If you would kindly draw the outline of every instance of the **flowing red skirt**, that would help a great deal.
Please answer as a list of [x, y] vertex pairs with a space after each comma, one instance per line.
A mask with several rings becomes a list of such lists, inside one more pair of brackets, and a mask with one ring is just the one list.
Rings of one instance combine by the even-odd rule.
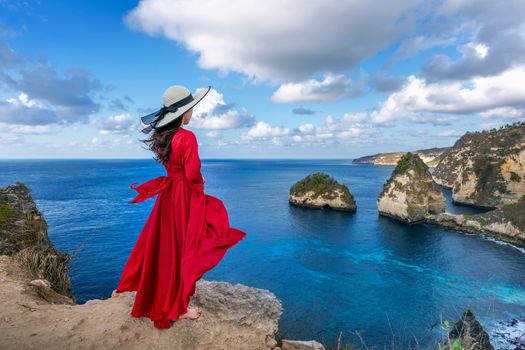
[[246, 232], [230, 227], [227, 210], [220, 199], [204, 193], [203, 189], [185, 180], [183, 173], [178, 176], [161, 176], [149, 181], [134, 189], [140, 192], [132, 202], [136, 203], [158, 194], [155, 204], [132, 250], [122, 273], [116, 292], [137, 291], [135, 300], [131, 313], [132, 317], [149, 317], [157, 328], [170, 328], [170, 320], [176, 320], [187, 311], [190, 298], [195, 292], [196, 282], [208, 271], [218, 264], [228, 250], [246, 236]]

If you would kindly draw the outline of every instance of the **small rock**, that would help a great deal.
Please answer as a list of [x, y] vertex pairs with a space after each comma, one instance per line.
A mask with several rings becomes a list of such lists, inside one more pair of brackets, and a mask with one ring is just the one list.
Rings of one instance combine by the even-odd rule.
[[320, 343], [314, 340], [308, 341], [291, 340], [287, 340], [283, 339], [282, 342], [282, 350], [325, 350], [324, 346]]

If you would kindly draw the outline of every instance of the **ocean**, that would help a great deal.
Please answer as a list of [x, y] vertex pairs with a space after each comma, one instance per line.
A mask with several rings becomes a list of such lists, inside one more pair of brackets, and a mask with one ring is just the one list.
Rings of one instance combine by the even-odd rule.
[[[443, 333], [439, 325], [443, 320], [456, 321], [467, 308], [471, 309], [491, 336], [493, 344], [497, 346], [502, 324], [525, 316], [525, 250], [486, 238], [424, 225], [406, 225], [378, 215], [375, 200], [394, 167], [352, 164], [350, 160], [258, 160], [202, 159], [202, 172], [205, 179], [205, 192], [221, 199], [227, 208], [231, 225], [246, 232], [247, 236], [229, 251], [219, 265], [205, 274], [204, 279], [240, 283], [272, 291], [284, 303], [279, 329], [285, 339], [317, 340], [328, 345], [335, 344], [340, 333], [343, 341], [380, 347], [390, 344], [392, 335], [405, 344], [418, 342], [422, 348], [431, 347]], [[74, 293], [79, 303], [95, 298], [108, 298], [116, 285], [129, 254], [153, 205], [155, 198], [136, 204], [127, 203], [137, 193], [128, 187], [134, 181], [143, 182], [165, 173], [164, 168], [150, 159], [136, 160], [0, 160], [0, 187], [19, 180], [27, 184], [35, 201], [48, 222], [50, 238], [58, 250], [75, 254], [70, 271]], [[349, 187], [357, 202], [357, 213], [295, 207], [288, 204], [289, 187], [305, 176], [315, 171], [324, 171]], [[447, 210], [459, 213], [476, 213], [477, 209], [451, 204], [450, 191], [444, 191], [449, 201]]]

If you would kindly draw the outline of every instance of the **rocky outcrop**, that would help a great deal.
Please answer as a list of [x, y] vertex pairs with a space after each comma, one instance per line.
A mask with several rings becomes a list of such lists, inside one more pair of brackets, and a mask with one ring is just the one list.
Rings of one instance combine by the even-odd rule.
[[438, 348], [445, 350], [454, 350], [458, 349], [471, 350], [494, 350], [494, 349], [490, 342], [489, 335], [484, 330], [480, 323], [476, 319], [472, 311], [468, 310], [464, 312], [464, 313], [461, 319], [456, 322], [451, 328], [446, 341]]
[[[404, 154], [407, 152], [391, 152], [389, 153], [379, 153], [374, 155], [361, 157], [353, 160], [352, 163], [357, 164], [363, 164], [386, 165], [396, 165]], [[444, 148], [434, 148], [414, 151], [410, 153], [416, 154], [420, 157], [427, 166], [433, 166], [437, 165], [442, 156], [450, 147], [446, 147]]]
[[335, 210], [348, 211], [352, 212], [356, 210], [356, 203], [354, 198], [349, 189], [346, 185], [340, 184], [326, 173], [318, 172], [307, 176], [293, 185], [289, 191], [289, 203], [299, 206], [313, 208], [319, 208], [328, 207]]
[[482, 214], [468, 215], [462, 215], [447, 213], [443, 213], [435, 215], [427, 215], [426, 222], [435, 225], [464, 232], [482, 234], [493, 238], [520, 246], [525, 247], [525, 198], [515, 203], [505, 205], [499, 208]]
[[42, 214], [38, 209], [30, 194], [30, 190], [25, 184], [18, 182], [17, 183], [0, 189], [0, 255], [6, 255], [13, 256], [25, 265], [32, 273], [35, 279], [40, 279], [48, 283], [52, 290], [73, 300], [74, 298], [68, 273], [71, 256], [66, 253], [57, 252], [54, 246], [49, 239], [47, 231], [47, 224]]
[[517, 202], [525, 193], [525, 123], [516, 123], [495, 130], [467, 133], [456, 142], [452, 148], [448, 150], [434, 170], [433, 177], [438, 184], [452, 188], [453, 198], [455, 202], [488, 208], [494, 208], [504, 204]]
[[201, 280], [197, 281], [197, 288], [190, 304], [201, 306], [204, 311], [198, 320], [183, 319], [177, 320], [169, 330], [158, 330], [148, 318], [134, 318], [129, 315], [134, 302], [135, 292], [113, 293], [112, 297], [104, 300], [91, 300], [81, 305], [74, 305], [50, 303], [42, 299], [32, 280], [31, 274], [15, 259], [5, 255], [0, 257], [0, 307], [2, 311], [0, 322], [1, 349], [152, 349], [276, 349], [278, 342], [278, 322], [282, 307], [278, 299], [271, 292], [238, 284]]
[[407, 152], [399, 161], [390, 178], [384, 185], [383, 189], [377, 201], [377, 206], [380, 214], [398, 219], [399, 220], [410, 223], [420, 222], [424, 220], [428, 214], [443, 212], [445, 207], [445, 199], [439, 187], [434, 182], [428, 168], [418, 155]]
[[[29, 194], [29, 189], [21, 183], [0, 189], [0, 321], [0, 349], [147, 349], [244, 349], [285, 349], [286, 343], [318, 346], [318, 342], [285, 341], [278, 332], [278, 324], [282, 311], [282, 304], [271, 291], [238, 284], [200, 279], [197, 283], [196, 290], [190, 301], [190, 306], [199, 306], [204, 310], [197, 320], [183, 319], [176, 320], [169, 329], [158, 330], [148, 318], [135, 318], [130, 315], [136, 292], [112, 293], [111, 298], [90, 300], [84, 304], [76, 304], [73, 298], [69, 297], [71, 285], [67, 271], [69, 256], [57, 252], [47, 236], [47, 224]], [[67, 256], [64, 260], [55, 257]]]

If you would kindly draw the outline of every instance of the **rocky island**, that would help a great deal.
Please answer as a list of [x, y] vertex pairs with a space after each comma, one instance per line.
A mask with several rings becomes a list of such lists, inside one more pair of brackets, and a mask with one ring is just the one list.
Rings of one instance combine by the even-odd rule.
[[[363, 164], [386, 165], [396, 165], [401, 158], [407, 152], [391, 152], [387, 153], [380, 153], [373, 155], [361, 157], [353, 160], [352, 163], [357, 164]], [[410, 153], [416, 154], [420, 157], [427, 166], [436, 166], [443, 155], [450, 147], [446, 147], [444, 148], [433, 148], [414, 151]]]
[[292, 185], [289, 191], [289, 203], [299, 206], [311, 208], [321, 208], [328, 207], [335, 210], [347, 211], [352, 212], [356, 211], [356, 203], [354, 198], [347, 186], [339, 183], [333, 178], [327, 174], [322, 172], [317, 172], [307, 176], [301, 180]]
[[69, 254], [57, 252], [47, 235], [47, 224], [30, 195], [28, 187], [20, 183], [0, 189], [0, 308], [2, 312], [0, 319], [1, 349], [161, 349], [301, 349], [324, 349], [323, 345], [315, 341], [286, 340], [278, 333], [278, 324], [282, 309], [281, 301], [270, 291], [238, 284], [200, 279], [190, 304], [202, 307], [204, 312], [198, 320], [180, 319], [167, 330], [156, 329], [148, 318], [133, 318], [130, 314], [136, 292], [112, 293], [111, 298], [90, 300], [84, 304], [76, 304], [68, 273]]
[[457, 141], [452, 148], [448, 150], [434, 170], [433, 177], [438, 184], [452, 189], [452, 194], [454, 202], [486, 208], [495, 208], [501, 205], [515, 203], [525, 195], [525, 123], [521, 122], [486, 131], [476, 132], [468, 132]]
[[426, 164], [421, 159], [418, 155], [408, 152], [402, 156], [393, 172], [391, 176], [384, 185], [383, 189], [377, 201], [377, 206], [380, 214], [387, 216], [409, 223], [415, 223], [424, 221], [428, 214], [434, 214], [443, 212], [445, 207], [445, 198], [438, 185], [434, 182]]

